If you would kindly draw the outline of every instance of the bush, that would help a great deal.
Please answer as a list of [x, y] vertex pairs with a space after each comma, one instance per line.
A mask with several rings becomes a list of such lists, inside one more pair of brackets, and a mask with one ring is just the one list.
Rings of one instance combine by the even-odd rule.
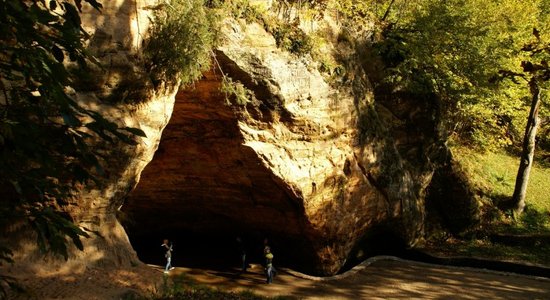
[[226, 98], [226, 104], [229, 105], [234, 104], [242, 106], [246, 105], [249, 101], [251, 92], [248, 90], [246, 88], [242, 83], [238, 81], [234, 81], [228, 76], [224, 75], [222, 80], [221, 91], [225, 94]]
[[216, 39], [217, 29], [216, 15], [209, 13], [202, 0], [174, 0], [169, 4], [160, 5], [155, 15], [155, 20], [153, 24], [150, 37], [145, 46], [144, 52], [146, 60], [146, 66], [152, 78], [153, 83], [156, 87], [163, 82], [178, 82], [184, 85], [196, 80], [210, 64], [210, 55]]

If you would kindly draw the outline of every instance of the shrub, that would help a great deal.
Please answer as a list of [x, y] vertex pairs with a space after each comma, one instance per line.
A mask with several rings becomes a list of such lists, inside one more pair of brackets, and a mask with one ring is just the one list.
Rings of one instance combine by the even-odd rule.
[[158, 7], [153, 24], [150, 37], [146, 43], [144, 51], [147, 67], [154, 85], [158, 86], [161, 82], [178, 82], [183, 85], [187, 84], [197, 79], [205, 69], [209, 68], [211, 50], [216, 40], [217, 26], [216, 15], [209, 13], [202, 0], [174, 0], [169, 4], [164, 4]]
[[242, 106], [246, 105], [249, 101], [250, 93], [242, 83], [238, 81], [234, 81], [228, 76], [224, 75], [222, 80], [221, 91], [225, 94], [226, 98], [226, 104], [229, 105], [234, 104]]

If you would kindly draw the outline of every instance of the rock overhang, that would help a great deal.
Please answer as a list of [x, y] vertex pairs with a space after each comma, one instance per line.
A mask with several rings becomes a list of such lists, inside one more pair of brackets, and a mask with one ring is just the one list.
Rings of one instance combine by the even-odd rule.
[[[351, 251], [373, 226], [398, 218], [404, 212], [403, 203], [418, 200], [409, 190], [409, 177], [391, 140], [381, 137], [370, 144], [358, 144], [358, 109], [357, 100], [350, 94], [329, 85], [307, 59], [299, 59], [276, 48], [271, 36], [254, 24], [241, 27], [232, 24], [230, 38], [216, 52], [216, 66], [191, 88], [178, 92], [171, 121], [165, 130], [155, 158], [141, 175], [141, 182], [127, 200], [124, 210], [136, 216], [137, 230], [165, 227], [163, 220], [169, 215], [172, 229], [237, 234], [257, 232], [280, 239], [281, 243], [303, 248], [291, 252], [307, 262], [304, 268], [318, 274], [334, 274], [345, 264]], [[249, 91], [246, 105], [228, 104], [227, 96], [219, 90], [225, 75], [235, 82], [239, 82]], [[381, 161], [392, 155], [397, 159], [392, 163], [397, 170], [391, 174], [385, 174], [400, 190], [390, 192], [376, 181], [382, 177]], [[261, 47], [242, 46], [251, 35]], [[157, 217], [153, 219], [147, 217], [152, 211]], [[412, 222], [422, 222], [421, 218]]]

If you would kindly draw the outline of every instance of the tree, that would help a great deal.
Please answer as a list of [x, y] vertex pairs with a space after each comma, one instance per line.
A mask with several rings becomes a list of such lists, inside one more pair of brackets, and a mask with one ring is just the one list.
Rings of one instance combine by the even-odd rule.
[[524, 126], [524, 114], [528, 109], [522, 100], [530, 94], [524, 87], [515, 85], [508, 82], [497, 87], [488, 80], [501, 69], [514, 69], [526, 55], [519, 50], [530, 37], [530, 29], [544, 23], [543, 17], [546, 10], [539, 0], [520, 1], [512, 0], [493, 1], [479, 0], [454, 0], [446, 1], [422, 0], [386, 2], [393, 5], [392, 11], [386, 19], [390, 26], [386, 26], [381, 39], [376, 45], [387, 66], [386, 82], [397, 90], [421, 94], [431, 94], [436, 96], [440, 105], [441, 127], [451, 143], [465, 144], [483, 150], [491, 150], [511, 145], [515, 141], [521, 138], [521, 130]]
[[[98, 10], [103, 6], [95, 0], [75, 0], [71, 2], [59, 0], [0, 0], [0, 190], [3, 194], [0, 200], [0, 229], [3, 233], [7, 226], [24, 222], [37, 232], [37, 243], [41, 251], [51, 251], [67, 258], [67, 237], [79, 248], [83, 248], [80, 238], [88, 235], [60, 211], [60, 207], [71, 197], [71, 192], [77, 185], [97, 180], [103, 173], [102, 158], [90, 144], [94, 141], [101, 140], [111, 143], [121, 140], [128, 143], [135, 143], [135, 136], [144, 136], [143, 131], [135, 128], [123, 128], [104, 118], [100, 112], [83, 108], [76, 100], [70, 88], [80, 74], [85, 73], [93, 58], [85, 51], [83, 43], [88, 36], [81, 26], [80, 13], [83, 5], [89, 5]], [[0, 247], [0, 262], [11, 261], [11, 249]]]
[[525, 205], [525, 199], [530, 171], [533, 163], [537, 130], [540, 123], [539, 113], [542, 97], [542, 91], [546, 82], [550, 81], [550, 69], [549, 65], [550, 53], [550, 43], [543, 42], [537, 29], [533, 29], [534, 41], [525, 45], [521, 50], [530, 54], [530, 59], [522, 61], [521, 66], [524, 73], [518, 73], [504, 70], [500, 71], [501, 76], [505, 78], [510, 78], [517, 83], [517, 78], [521, 78], [527, 82], [531, 95], [531, 105], [523, 140], [519, 166], [514, 190], [512, 200], [515, 215], [518, 216], [523, 212]]

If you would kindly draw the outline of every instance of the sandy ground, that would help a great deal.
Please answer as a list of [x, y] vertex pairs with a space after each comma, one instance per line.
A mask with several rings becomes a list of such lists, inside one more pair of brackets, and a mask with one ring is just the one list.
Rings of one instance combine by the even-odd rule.
[[119, 299], [137, 292], [148, 295], [158, 288], [163, 279], [191, 281], [197, 284], [228, 290], [249, 290], [260, 295], [271, 296], [293, 296], [299, 299], [550, 299], [550, 279], [467, 268], [446, 267], [408, 261], [382, 259], [332, 280], [308, 278], [287, 270], [280, 270], [273, 284], [266, 284], [261, 266], [255, 265], [246, 273], [241, 273], [237, 269], [219, 270], [192, 268], [177, 268], [165, 276], [160, 267], [143, 265], [124, 270], [101, 271], [91, 269], [79, 275], [60, 277], [45, 277], [37, 278], [29, 274], [16, 274], [22, 285], [28, 289], [28, 293], [16, 298], [21, 299]]
[[87, 269], [83, 272], [67, 275], [60, 274], [56, 272], [42, 272], [38, 275], [21, 268], [15, 268], [9, 275], [16, 278], [18, 283], [25, 291], [21, 294], [16, 295], [12, 294], [8, 296], [8, 299], [76, 299], [82, 300], [119, 299], [127, 298], [131, 295], [150, 295], [162, 281], [162, 274], [153, 268], [146, 265], [138, 266], [125, 269]]

